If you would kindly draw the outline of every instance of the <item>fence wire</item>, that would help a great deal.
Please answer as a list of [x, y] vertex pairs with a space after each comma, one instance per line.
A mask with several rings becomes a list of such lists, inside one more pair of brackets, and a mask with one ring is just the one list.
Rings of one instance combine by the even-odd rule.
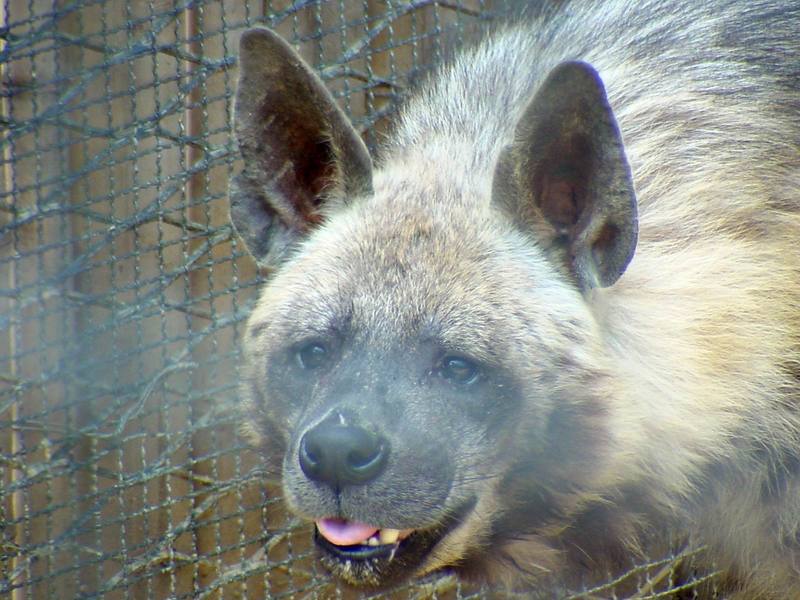
[[[321, 74], [369, 144], [374, 146], [408, 84], [442, 58], [455, 41], [491, 22], [506, 7], [477, 0], [235, 2], [231, 1], [7, 0], [0, 5], [0, 182], [0, 595], [16, 600], [32, 598], [350, 598], [355, 594], [337, 589], [312, 561], [309, 531], [282, 511], [276, 489], [264, 481], [259, 461], [237, 438], [235, 410], [239, 338], [260, 278], [227, 224], [226, 183], [238, 166], [229, 128], [237, 36], [249, 25], [268, 24], [294, 43]], [[623, 579], [591, 591], [592, 597], [615, 597], [620, 582], [647, 598], [671, 596], [678, 556], [636, 567]], [[492, 596], [488, 590], [468, 589], [445, 577], [397, 590], [387, 598], [467, 598]]]

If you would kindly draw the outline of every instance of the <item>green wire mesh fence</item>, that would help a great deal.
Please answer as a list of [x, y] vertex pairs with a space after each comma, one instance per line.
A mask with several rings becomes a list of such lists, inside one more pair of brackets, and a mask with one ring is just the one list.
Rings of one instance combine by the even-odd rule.
[[[312, 562], [309, 531], [286, 515], [277, 501], [278, 490], [264, 481], [258, 458], [236, 436], [237, 342], [260, 279], [227, 222], [226, 181], [239, 166], [230, 135], [230, 101], [236, 74], [235, 48], [243, 28], [266, 23], [292, 41], [318, 70], [371, 146], [377, 143], [407, 84], [440, 60], [459, 39], [491, 23], [507, 7], [482, 0], [234, 1], [4, 0], [0, 8], [0, 366], [0, 596], [16, 600], [39, 598], [318, 598], [359, 596], [336, 588]], [[646, 564], [627, 575], [645, 598], [669, 589], [677, 558]], [[446, 577], [401, 589], [385, 597], [486, 597], [490, 591], [464, 588]], [[613, 597], [614, 582], [593, 597]]]

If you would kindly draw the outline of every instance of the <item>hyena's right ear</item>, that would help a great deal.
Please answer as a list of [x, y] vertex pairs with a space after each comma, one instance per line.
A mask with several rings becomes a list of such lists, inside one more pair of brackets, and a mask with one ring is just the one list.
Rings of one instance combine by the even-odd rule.
[[231, 222], [261, 268], [274, 267], [282, 261], [288, 248], [307, 234], [322, 221], [322, 204], [329, 200], [368, 195], [372, 188], [372, 164], [366, 146], [321, 81], [286, 41], [267, 29], [256, 28], [246, 31], [241, 37], [239, 57], [239, 79], [235, 103], [235, 130], [244, 163], [243, 171], [231, 180], [229, 192]]
[[634, 254], [638, 233], [637, 202], [620, 132], [598, 73], [590, 65], [580, 62], [565, 62], [553, 70], [537, 92], [521, 118], [516, 130], [514, 142], [501, 154], [494, 177], [493, 192], [496, 201], [507, 208], [524, 227], [532, 230], [571, 271], [581, 289], [611, 286], [623, 273]]

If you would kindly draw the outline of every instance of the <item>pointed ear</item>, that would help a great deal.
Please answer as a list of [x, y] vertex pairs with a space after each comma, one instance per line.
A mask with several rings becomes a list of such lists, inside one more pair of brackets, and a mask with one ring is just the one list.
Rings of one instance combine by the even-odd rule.
[[286, 41], [267, 29], [256, 28], [245, 31], [241, 38], [239, 56], [239, 80], [236, 94], [234, 127], [244, 164], [242, 172], [231, 181], [229, 195], [231, 222], [260, 267], [272, 267], [281, 262], [290, 246], [306, 235], [322, 221], [322, 208], [326, 201], [370, 194], [372, 189], [372, 164], [364, 143], [318, 77]]
[[637, 205], [630, 171], [618, 126], [607, 100], [603, 85], [597, 72], [588, 63], [566, 62], [556, 67], [541, 86], [517, 125], [514, 142], [501, 154], [494, 176], [493, 191], [495, 200], [506, 207], [523, 226], [536, 232], [572, 272], [582, 290], [613, 285], [622, 274], [633, 256], [638, 236]]

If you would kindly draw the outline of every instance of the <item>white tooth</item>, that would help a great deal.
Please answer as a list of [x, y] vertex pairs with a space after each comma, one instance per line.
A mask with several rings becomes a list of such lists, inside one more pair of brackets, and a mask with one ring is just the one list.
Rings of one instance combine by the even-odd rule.
[[371, 537], [367, 540], [367, 544], [370, 546], [378, 546], [380, 543], [377, 537]]
[[396, 529], [380, 529], [380, 540], [381, 544], [393, 544], [397, 542], [399, 535], [400, 531]]

